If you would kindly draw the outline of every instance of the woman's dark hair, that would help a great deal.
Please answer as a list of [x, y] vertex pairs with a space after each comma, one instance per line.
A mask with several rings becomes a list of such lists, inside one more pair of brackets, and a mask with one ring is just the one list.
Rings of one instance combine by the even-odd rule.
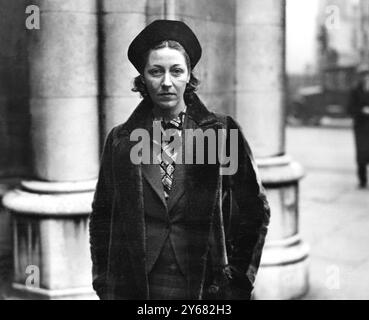
[[[197, 89], [200, 82], [194, 75], [191, 69], [190, 59], [188, 55], [182, 45], [176, 41], [170, 40], [166, 40], [161, 42], [155, 46], [150, 50], [146, 52], [143, 58], [146, 64], [149, 54], [153, 50], [164, 48], [166, 47], [180, 51], [184, 55], [186, 62], [187, 67], [190, 73], [190, 77], [189, 81], [186, 86], [184, 94], [185, 99], [191, 99], [194, 93]], [[132, 92], [139, 92], [143, 98], [149, 97], [145, 83], [143, 81], [143, 75], [140, 75], [134, 78]]]

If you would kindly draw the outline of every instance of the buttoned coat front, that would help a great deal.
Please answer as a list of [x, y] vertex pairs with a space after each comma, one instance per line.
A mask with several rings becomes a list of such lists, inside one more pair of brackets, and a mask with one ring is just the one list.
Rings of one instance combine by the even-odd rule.
[[[192, 100], [187, 99], [187, 128], [204, 130], [211, 129], [234, 129], [238, 131], [238, 169], [234, 175], [220, 176], [218, 164], [184, 164], [183, 186], [186, 197], [186, 206], [185, 211], [187, 231], [186, 238], [187, 251], [190, 255], [188, 261], [189, 288], [191, 299], [206, 299], [208, 280], [211, 272], [209, 235], [215, 214], [221, 212], [220, 197], [232, 195], [233, 202], [231, 210], [223, 210], [227, 249], [229, 264], [238, 270], [247, 274], [251, 289], [259, 265], [270, 216], [270, 210], [260, 182], [250, 149], [239, 127], [231, 117], [220, 116], [208, 110], [195, 94]], [[147, 267], [147, 256], [143, 183], [143, 165], [133, 163], [129, 154], [138, 141], [131, 141], [131, 133], [138, 128], [150, 131], [152, 127], [151, 109], [152, 105], [149, 99], [144, 99], [126, 122], [112, 129], [105, 142], [98, 181], [93, 202], [90, 223], [90, 239], [93, 268], [93, 286], [101, 299], [149, 299]], [[176, 200], [172, 200], [167, 206], [173, 206]]]

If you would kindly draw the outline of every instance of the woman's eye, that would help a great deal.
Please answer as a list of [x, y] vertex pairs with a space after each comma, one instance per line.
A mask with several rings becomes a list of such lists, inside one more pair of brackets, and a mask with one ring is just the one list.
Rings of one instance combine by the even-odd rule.
[[183, 70], [181, 69], [173, 69], [172, 72], [174, 75], [181, 75], [183, 72]]
[[161, 75], [161, 70], [157, 69], [152, 69], [154, 70], [150, 70], [149, 73], [150, 75], [155, 76]]

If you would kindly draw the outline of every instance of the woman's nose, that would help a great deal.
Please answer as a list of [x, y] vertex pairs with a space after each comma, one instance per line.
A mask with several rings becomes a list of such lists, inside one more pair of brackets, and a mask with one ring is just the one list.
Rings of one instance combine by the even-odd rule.
[[163, 83], [162, 81], [162, 86], [167, 87], [173, 86], [172, 85], [171, 77], [169, 73], [165, 73], [164, 76]]

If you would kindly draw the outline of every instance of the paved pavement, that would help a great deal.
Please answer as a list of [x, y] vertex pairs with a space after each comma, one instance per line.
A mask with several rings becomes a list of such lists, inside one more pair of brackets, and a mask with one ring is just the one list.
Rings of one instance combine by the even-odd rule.
[[287, 153], [302, 164], [306, 171], [306, 176], [300, 183], [300, 219], [299, 224], [302, 237], [310, 245], [310, 291], [303, 299], [369, 299], [369, 189], [359, 190], [357, 186], [353, 135], [350, 128], [298, 127], [287, 127], [286, 146]]

